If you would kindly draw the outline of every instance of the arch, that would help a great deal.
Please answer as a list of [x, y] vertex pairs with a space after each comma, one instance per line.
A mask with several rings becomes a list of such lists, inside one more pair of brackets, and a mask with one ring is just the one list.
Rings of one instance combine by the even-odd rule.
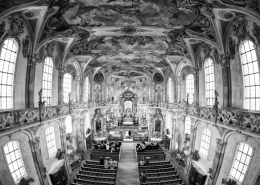
[[244, 107], [245, 109], [254, 110], [260, 110], [260, 85], [259, 62], [259, 58], [257, 54], [257, 50], [255, 48], [255, 44], [250, 40], [245, 40], [240, 43], [239, 48], [240, 59], [242, 67], [243, 80], [244, 92]]
[[[17, 55], [19, 50], [19, 46], [17, 41], [13, 38], [7, 38], [3, 41], [3, 45], [1, 45], [0, 52], [1, 59], [0, 66], [1, 71], [0, 72], [0, 76], [1, 86], [0, 84], [1, 94], [0, 109], [12, 109], [14, 106], [13, 98], [14, 90], [14, 80], [15, 70], [17, 59]], [[10, 55], [5, 55], [8, 54]]]
[[65, 63], [64, 64], [65, 71], [71, 73], [73, 76], [73, 78], [81, 78], [79, 77], [83, 76], [80, 64], [79, 63], [74, 57], [73, 59], [65, 61], [67, 62]]
[[194, 67], [191, 61], [187, 59], [185, 59], [183, 58], [179, 63], [176, 69], [176, 76], [177, 78], [181, 78], [182, 76], [183, 69], [186, 67], [190, 67], [190, 68]]

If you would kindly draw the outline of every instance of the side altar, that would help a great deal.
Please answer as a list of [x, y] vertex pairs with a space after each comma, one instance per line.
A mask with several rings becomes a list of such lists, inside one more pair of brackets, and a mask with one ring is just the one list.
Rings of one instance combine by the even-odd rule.
[[124, 125], [122, 126], [138, 125], [138, 120], [139, 120], [137, 116], [137, 99], [138, 101], [137, 95], [128, 89], [122, 93], [119, 98], [119, 113], [120, 115], [118, 121], [118, 125], [120, 126]]

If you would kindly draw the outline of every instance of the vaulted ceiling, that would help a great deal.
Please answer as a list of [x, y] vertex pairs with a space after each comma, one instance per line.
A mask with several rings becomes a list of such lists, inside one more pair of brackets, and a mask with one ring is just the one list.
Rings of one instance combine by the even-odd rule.
[[92, 70], [96, 73], [101, 72], [105, 75], [127, 71], [131, 71], [140, 74], [145, 73], [151, 76], [157, 72], [171, 74], [177, 73], [176, 70], [180, 70], [178, 65], [188, 65], [195, 68], [196, 66], [195, 54], [198, 46], [202, 43], [208, 44], [216, 50], [219, 56], [225, 52], [223, 31], [227, 24], [244, 11], [250, 9], [258, 13], [260, 8], [258, 0], [250, 0], [251, 4], [244, 0], [41, 0], [37, 1], [33, 0], [14, 0], [11, 2], [2, 2], [0, 10], [0, 18], [8, 15], [17, 14], [23, 17], [30, 24], [34, 41], [33, 46], [35, 53], [40, 52], [43, 46], [52, 42], [56, 42], [59, 46], [61, 53], [61, 62], [64, 67], [71, 63], [76, 62], [79, 67], [85, 73]]

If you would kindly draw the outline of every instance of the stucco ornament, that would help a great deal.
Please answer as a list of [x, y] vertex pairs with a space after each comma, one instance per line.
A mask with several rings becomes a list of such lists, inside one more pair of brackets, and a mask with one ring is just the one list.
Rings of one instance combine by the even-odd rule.
[[242, 18], [237, 19], [234, 23], [232, 27], [233, 32], [234, 36], [236, 36], [240, 42], [241, 41], [242, 41], [246, 39], [249, 35], [248, 30], [247, 32], [248, 24], [247, 18], [246, 20], [243, 16]]
[[12, 16], [8, 18], [10, 26], [6, 36], [10, 36], [18, 39], [19, 41], [18, 37], [23, 33], [24, 33], [24, 21], [22, 17], [15, 15], [13, 16]]
[[1, 38], [5, 33], [6, 29], [5, 31], [5, 25], [7, 24], [3, 21], [2, 23], [1, 21], [0, 28], [0, 40]]
[[22, 51], [24, 59], [25, 58], [29, 56], [29, 54], [30, 40], [28, 34], [23, 40], [22, 43], [23, 47]]

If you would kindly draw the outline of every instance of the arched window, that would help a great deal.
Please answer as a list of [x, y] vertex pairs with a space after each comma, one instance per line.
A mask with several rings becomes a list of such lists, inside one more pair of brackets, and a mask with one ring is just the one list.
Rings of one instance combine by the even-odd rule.
[[259, 63], [257, 56], [254, 43], [249, 40], [245, 40], [247, 41], [242, 42], [240, 46], [240, 55], [244, 80], [244, 107], [245, 109], [256, 110], [260, 110], [260, 79], [258, 61]]
[[189, 74], [186, 78], [186, 91], [188, 99], [188, 103], [191, 104], [193, 103], [194, 97], [194, 76], [193, 74]]
[[205, 71], [205, 79], [206, 101], [206, 106], [213, 106], [215, 97], [214, 93], [215, 89], [215, 83], [214, 70], [214, 66], [213, 62], [211, 58], [207, 58], [209, 59], [206, 59], [204, 67]]
[[19, 143], [18, 141], [9, 141], [4, 147], [4, 152], [7, 164], [10, 171], [12, 177], [15, 183], [18, 183], [21, 179], [22, 178], [27, 176], [26, 170], [25, 169], [23, 160], [21, 155]]
[[88, 102], [89, 92], [89, 79], [90, 78], [86, 77], [85, 82], [85, 102]]
[[68, 116], [65, 120], [65, 127], [66, 133], [70, 133], [68, 134], [72, 133], [72, 121], [71, 116]]
[[204, 128], [203, 131], [201, 140], [200, 149], [200, 153], [201, 153], [206, 157], [208, 156], [209, 146], [210, 146], [211, 132], [208, 128]]
[[68, 103], [69, 101], [69, 95], [71, 92], [72, 86], [71, 88], [72, 84], [72, 78], [70, 74], [69, 73], [65, 73], [67, 74], [64, 74], [63, 83], [63, 99], [64, 103]]
[[246, 143], [240, 143], [237, 148], [236, 153], [235, 160], [234, 160], [232, 168], [230, 172], [230, 177], [237, 181], [237, 182], [242, 183], [247, 172], [249, 164], [250, 163], [253, 152], [253, 148]]
[[168, 81], [168, 90], [169, 102], [172, 103], [173, 101], [173, 89], [172, 78], [170, 77]]
[[51, 103], [52, 86], [52, 80], [53, 66], [53, 62], [52, 58], [48, 57], [45, 58], [43, 74], [42, 90], [42, 97], [43, 99], [46, 103], [46, 105], [50, 105]]
[[56, 152], [56, 144], [55, 140], [54, 127], [48, 127], [45, 131], [45, 132], [47, 147], [49, 155], [50, 156]]
[[15, 66], [17, 58], [18, 49], [18, 45], [16, 41], [11, 38], [9, 38], [4, 41], [2, 46], [0, 50], [0, 109], [12, 109], [13, 107], [13, 81]]
[[185, 134], [190, 134], [191, 128], [191, 121], [190, 117], [186, 117], [185, 120]]

